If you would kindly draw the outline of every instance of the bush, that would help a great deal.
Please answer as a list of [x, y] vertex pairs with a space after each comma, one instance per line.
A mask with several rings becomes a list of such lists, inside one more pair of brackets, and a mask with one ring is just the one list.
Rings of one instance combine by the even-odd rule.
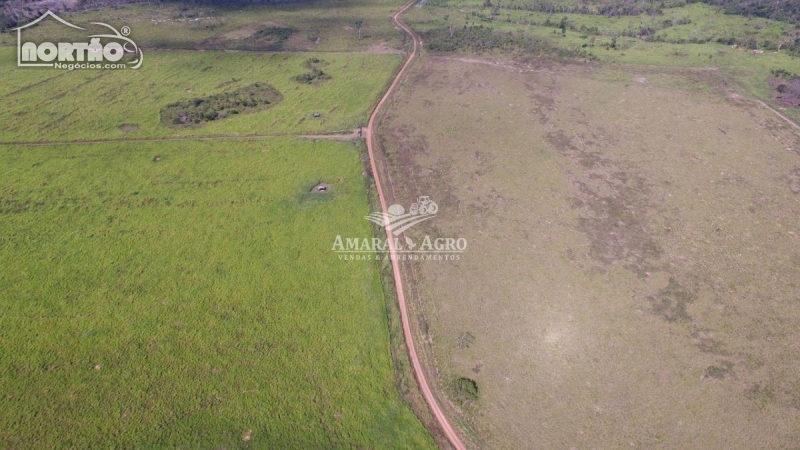
[[479, 394], [479, 390], [476, 382], [470, 378], [460, 377], [454, 380], [452, 384], [453, 397], [455, 401], [462, 404], [477, 401]]
[[315, 57], [313, 57], [306, 60], [303, 64], [304, 67], [311, 69], [311, 71], [307, 73], [296, 76], [295, 80], [301, 83], [308, 84], [319, 82], [331, 79], [330, 75], [327, 74], [320, 68], [328, 65], [328, 62]]
[[161, 110], [161, 117], [162, 123], [170, 125], [184, 125], [219, 120], [237, 114], [251, 112], [264, 109], [278, 103], [282, 100], [281, 94], [272, 86], [265, 83], [255, 83], [249, 86], [232, 91], [213, 95], [208, 97], [192, 99], [169, 104]]
[[290, 28], [280, 27], [268, 27], [258, 31], [248, 38], [250, 40], [260, 40], [264, 39], [277, 41], [282, 42], [286, 40], [293, 34], [294, 30]]

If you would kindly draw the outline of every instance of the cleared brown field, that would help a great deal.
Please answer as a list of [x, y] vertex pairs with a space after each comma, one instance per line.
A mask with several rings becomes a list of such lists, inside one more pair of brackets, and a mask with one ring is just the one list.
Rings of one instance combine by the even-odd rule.
[[790, 448], [800, 442], [800, 157], [800, 132], [765, 108], [737, 96], [722, 74], [712, 70], [666, 70], [578, 66], [497, 66], [428, 56], [419, 61], [381, 126], [384, 166], [390, 168], [392, 200], [407, 204], [418, 195], [429, 195], [439, 203], [439, 216], [413, 232], [468, 238], [468, 252], [457, 262], [434, 261], [405, 267], [416, 285], [418, 329], [436, 363], [442, 392], [448, 393], [455, 377], [469, 377], [479, 384], [479, 400], [463, 404], [453, 403], [481, 446], [492, 448], [754, 448]]

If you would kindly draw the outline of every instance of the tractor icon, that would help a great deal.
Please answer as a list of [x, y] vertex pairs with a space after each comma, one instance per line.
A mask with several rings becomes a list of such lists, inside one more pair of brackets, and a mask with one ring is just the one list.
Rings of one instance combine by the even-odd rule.
[[438, 210], [438, 205], [431, 200], [429, 196], [419, 196], [416, 203], [412, 203], [409, 213], [412, 215], [426, 215], [435, 214]]

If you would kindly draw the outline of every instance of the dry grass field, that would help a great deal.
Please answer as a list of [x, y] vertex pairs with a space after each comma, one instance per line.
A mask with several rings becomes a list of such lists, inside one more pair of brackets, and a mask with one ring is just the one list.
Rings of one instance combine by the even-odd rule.
[[800, 132], [762, 106], [739, 95], [721, 73], [713, 70], [541, 64], [522, 67], [429, 56], [419, 61], [384, 120], [381, 132], [394, 200], [406, 203], [418, 195], [429, 195], [439, 203], [439, 216], [415, 232], [468, 238], [470, 246], [459, 262], [422, 262], [406, 271], [418, 282], [418, 328], [436, 362], [443, 394], [459, 376], [477, 381], [478, 401], [454, 404], [480, 444], [492, 448], [789, 448], [800, 442], [800, 344], [800, 229]]

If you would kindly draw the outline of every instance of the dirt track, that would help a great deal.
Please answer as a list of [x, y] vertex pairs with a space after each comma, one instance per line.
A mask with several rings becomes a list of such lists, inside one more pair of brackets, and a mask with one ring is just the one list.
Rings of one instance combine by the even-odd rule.
[[[415, 348], [404, 292], [403, 283], [393, 237], [388, 229], [385, 229], [389, 243], [392, 266], [404, 336], [413, 370], [424, 398], [430, 409], [450, 443], [458, 450], [466, 449], [466, 447], [440, 407], [428, 383]], [[393, 23], [400, 29], [412, 38], [413, 44], [412, 51], [385, 93], [377, 104], [370, 117], [366, 132], [366, 141], [371, 167], [383, 214], [388, 213], [388, 207], [374, 156], [375, 138], [375, 123], [382, 108], [402, 79], [410, 65], [417, 56], [422, 43], [420, 37], [400, 20], [400, 16], [418, 1], [412, 0], [392, 16]]]
[[359, 130], [357, 129], [347, 133], [311, 134], [298, 134], [284, 133], [262, 134], [234, 134], [182, 136], [174, 136], [142, 138], [101, 139], [89, 140], [53, 141], [16, 141], [0, 142], [0, 145], [14, 145], [34, 147], [43, 146], [81, 145], [129, 142], [153, 142], [186, 141], [231, 140], [258, 139], [280, 137], [295, 137], [309, 139], [323, 139], [343, 141], [353, 140], [359, 138]]

